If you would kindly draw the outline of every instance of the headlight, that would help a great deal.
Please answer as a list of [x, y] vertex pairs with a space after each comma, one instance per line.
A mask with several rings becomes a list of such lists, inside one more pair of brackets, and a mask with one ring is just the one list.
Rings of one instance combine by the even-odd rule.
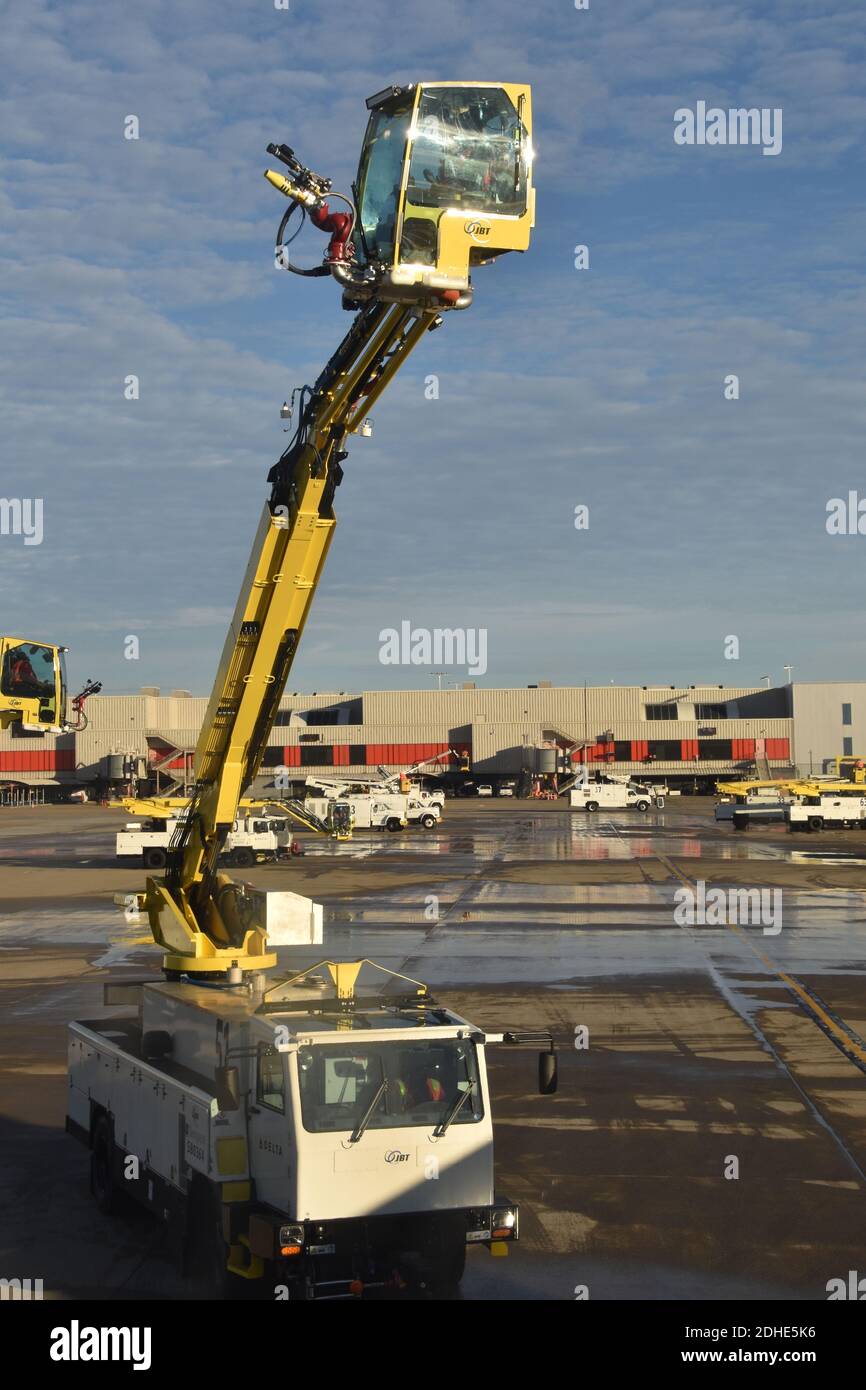
[[290, 1224], [279, 1227], [279, 1239], [280, 1255], [286, 1257], [298, 1256], [302, 1251], [304, 1244], [304, 1227], [300, 1224]]

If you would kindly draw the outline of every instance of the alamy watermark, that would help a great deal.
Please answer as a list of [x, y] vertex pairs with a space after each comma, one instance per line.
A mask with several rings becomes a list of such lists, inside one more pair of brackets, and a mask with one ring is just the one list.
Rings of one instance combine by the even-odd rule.
[[24, 537], [24, 545], [40, 545], [43, 539], [43, 498], [0, 498], [0, 536], [14, 535]]
[[382, 665], [464, 666], [470, 675], [483, 676], [487, 670], [487, 628], [413, 628], [410, 620], [403, 620], [398, 628], [382, 629], [379, 634], [379, 660]]
[[828, 535], [866, 535], [866, 497], [860, 498], [856, 490], [849, 490], [846, 498], [830, 498], [825, 505], [827, 514], [825, 525]]
[[43, 1297], [43, 1278], [10, 1278], [2, 1277], [0, 1281], [0, 1301], [41, 1301]]
[[705, 881], [699, 879], [694, 888], [682, 887], [675, 891], [674, 921], [679, 926], [707, 925], [712, 926], [738, 925], [743, 926], [761, 926], [764, 935], [778, 935], [782, 927], [782, 890], [753, 888], [707, 889]]
[[763, 156], [776, 156], [782, 151], [782, 108], [733, 108], [726, 110], [716, 107], [708, 107], [706, 101], [698, 100], [695, 108], [678, 108], [674, 113], [674, 141], [679, 145], [761, 145]]

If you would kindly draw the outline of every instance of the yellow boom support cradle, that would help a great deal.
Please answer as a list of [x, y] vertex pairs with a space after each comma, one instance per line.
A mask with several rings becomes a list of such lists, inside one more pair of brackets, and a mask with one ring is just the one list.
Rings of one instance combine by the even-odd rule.
[[[341, 481], [346, 442], [426, 333], [442, 323], [441, 311], [468, 305], [470, 268], [505, 251], [528, 247], [532, 213], [529, 88], [510, 84], [431, 83], [390, 89], [367, 102], [372, 110], [359, 171], [355, 255], [332, 252], [326, 266], [344, 286], [344, 303], [360, 312], [314, 386], [304, 389], [297, 433], [268, 477], [273, 489], [264, 508], [194, 757], [195, 786], [188, 814], [175, 835], [164, 880], [148, 879], [145, 899], [153, 935], [166, 952], [165, 970], [182, 973], [260, 970], [274, 965], [261, 905], [263, 897], [216, 869], [220, 852], [244, 791], [256, 776], [333, 535], [335, 490]], [[271, 147], [293, 173], [268, 178], [290, 198], [327, 216], [324, 194], [331, 184], [299, 165], [288, 146]]]

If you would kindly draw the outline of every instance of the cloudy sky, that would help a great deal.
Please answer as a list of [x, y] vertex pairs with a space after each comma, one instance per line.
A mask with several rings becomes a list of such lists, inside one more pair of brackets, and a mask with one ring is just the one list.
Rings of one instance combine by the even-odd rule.
[[[364, 98], [390, 82], [445, 78], [532, 81], [539, 213], [531, 250], [477, 273], [475, 303], [422, 345], [375, 410], [374, 438], [354, 441], [338, 500], [339, 527], [289, 688], [301, 690], [430, 687], [429, 670], [379, 664], [379, 631], [393, 625], [487, 628], [488, 684], [756, 682], [792, 663], [795, 679], [866, 678], [866, 535], [828, 535], [827, 501], [866, 492], [863, 150], [866, 10], [855, 0], [592, 1], [578, 12], [572, 0], [403, 0], [403, 4], [254, 0], [141, 0], [134, 5], [6, 0], [0, 211], [3, 496], [45, 499], [43, 544], [0, 535], [3, 629], [68, 644], [73, 678], [101, 677], [108, 692], [136, 691], [142, 683], [208, 692], [266, 488], [265, 475], [285, 444], [278, 408], [293, 386], [313, 379], [350, 323], [330, 280], [303, 281], [273, 269], [273, 232], [286, 204], [262, 179], [268, 141], [285, 141], [344, 189], [353, 176], [366, 119]], [[767, 158], [758, 146], [678, 146], [673, 112], [701, 101], [716, 107], [782, 108], [782, 152]], [[310, 229], [302, 250], [317, 261], [324, 242]], [[124, 399], [126, 375], [140, 377], [140, 400]], [[574, 269], [575, 245], [589, 246], [590, 269]], [[124, 638], [140, 637], [140, 660], [124, 659]], [[739, 376], [740, 400], [724, 399], [727, 375]], [[739, 637], [740, 660], [724, 659], [727, 635]], [[425, 399], [427, 374], [439, 375], [439, 400]], [[138, 116], [140, 139], [124, 139], [124, 119]], [[589, 507], [589, 529], [574, 529], [577, 505]]]

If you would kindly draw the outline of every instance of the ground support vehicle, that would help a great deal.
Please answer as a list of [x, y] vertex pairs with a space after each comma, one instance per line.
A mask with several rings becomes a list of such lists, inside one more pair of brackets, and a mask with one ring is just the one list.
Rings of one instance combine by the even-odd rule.
[[[506, 1249], [517, 1233], [517, 1211], [493, 1190], [492, 1129], [484, 1050], [491, 1036], [431, 1001], [417, 981], [406, 1003], [356, 1000], [353, 985], [363, 962], [322, 962], [337, 987], [334, 1003], [318, 1002], [300, 975], [268, 989], [279, 946], [308, 946], [322, 940], [321, 909], [295, 894], [260, 890], [223, 872], [219, 864], [244, 796], [258, 776], [336, 527], [334, 504], [351, 438], [372, 433], [369, 411], [422, 339], [473, 302], [472, 272], [507, 252], [528, 249], [533, 219], [531, 92], [526, 84], [438, 82], [387, 87], [367, 100], [370, 114], [352, 199], [338, 194], [284, 143], [267, 147], [289, 174], [266, 170], [267, 181], [290, 200], [277, 234], [276, 263], [288, 270], [337, 279], [354, 322], [314, 383], [295, 388], [281, 415], [298, 410], [297, 430], [267, 476], [270, 484], [193, 758], [194, 786], [168, 852], [166, 871], [137, 898], [161, 952], [165, 982], [144, 982], [136, 1008], [124, 1018], [70, 1024], [68, 1129], [91, 1148], [93, 1192], [107, 1210], [128, 1190], [178, 1229], [198, 1268], [230, 1281], [283, 1280], [288, 1291], [353, 1295], [370, 1282], [457, 1282], [467, 1241]], [[302, 272], [289, 258], [288, 221], [299, 211], [330, 237], [322, 265]], [[546, 1044], [539, 1080], [545, 1094], [555, 1088], [555, 1057], [550, 1034], [501, 1034], [503, 1042]]]
[[787, 819], [791, 831], [809, 830], [815, 832], [831, 826], [840, 829], [860, 827], [866, 823], [866, 796], [852, 795], [826, 795], [820, 794], [790, 805], [787, 809]]
[[654, 798], [650, 789], [641, 784], [612, 783], [587, 783], [572, 788], [569, 795], [571, 809], [580, 809], [589, 812], [612, 809], [633, 809], [646, 813], [653, 803]]
[[[241, 816], [233, 822], [222, 849], [221, 862], [247, 867], [258, 862], [273, 862], [291, 857], [298, 849], [289, 820], [256, 816]], [[119, 859], [135, 858], [148, 868], [165, 867], [173, 838], [181, 823], [180, 819], [152, 818], [141, 822], [130, 822], [116, 835], [116, 854]]]
[[[186, 1270], [211, 1293], [233, 1295], [250, 1288], [269, 1298], [352, 1298], [379, 1287], [416, 1288], [441, 1296], [454, 1292], [462, 1275], [467, 1245], [478, 1244], [501, 1256], [519, 1236], [519, 1208], [495, 1189], [491, 1106], [485, 1052], [492, 1043], [539, 1045], [539, 1088], [544, 1095], [556, 1090], [556, 1056], [549, 1033], [489, 1034], [435, 1001], [420, 982], [384, 971], [401, 992], [359, 997], [354, 982], [366, 962], [324, 962], [268, 990], [263, 979], [217, 988], [168, 981], [106, 987], [109, 1003], [125, 994], [134, 1007], [121, 1016], [70, 1025], [68, 1130], [90, 1149], [93, 1194], [106, 1212], [131, 1198], [173, 1226]], [[323, 969], [334, 984], [333, 994], [309, 986]]]

